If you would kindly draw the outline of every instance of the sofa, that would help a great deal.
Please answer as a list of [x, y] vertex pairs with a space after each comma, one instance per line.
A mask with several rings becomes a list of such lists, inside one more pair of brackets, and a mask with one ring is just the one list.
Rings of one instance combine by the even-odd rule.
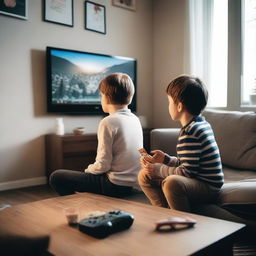
[[[223, 166], [224, 176], [225, 182], [216, 201], [211, 204], [205, 205], [197, 205], [193, 208], [193, 212], [197, 214], [213, 217], [246, 224], [247, 230], [256, 231], [256, 112], [250, 112], [228, 111], [213, 110], [207, 109], [202, 114], [211, 125], [213, 129], [220, 152]], [[150, 136], [151, 150], [159, 149], [171, 155], [176, 155], [176, 145], [180, 129], [174, 128], [166, 129], [152, 129]]]

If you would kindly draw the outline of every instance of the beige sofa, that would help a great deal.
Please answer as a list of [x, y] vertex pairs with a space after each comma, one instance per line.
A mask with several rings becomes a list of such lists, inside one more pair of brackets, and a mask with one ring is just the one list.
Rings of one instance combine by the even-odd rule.
[[[207, 110], [202, 114], [212, 126], [220, 151], [225, 179], [225, 183], [220, 193], [217, 201], [210, 205], [197, 205], [193, 210], [195, 213], [228, 220], [238, 222], [245, 223], [250, 230], [256, 229], [256, 114], [252, 112], [222, 111], [211, 110]], [[176, 145], [179, 132], [179, 129], [155, 129], [151, 131], [151, 149], [159, 149], [171, 155], [176, 155]]]

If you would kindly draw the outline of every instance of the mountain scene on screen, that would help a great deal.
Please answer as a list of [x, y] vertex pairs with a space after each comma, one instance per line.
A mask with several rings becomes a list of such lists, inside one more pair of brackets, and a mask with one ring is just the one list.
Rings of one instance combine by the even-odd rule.
[[132, 78], [133, 82], [135, 80], [134, 67], [134, 61], [128, 61], [121, 64], [111, 66], [106, 68], [100, 72], [86, 72], [83, 68], [64, 58], [59, 57], [52, 55], [51, 58], [52, 68], [51, 73], [52, 95], [52, 102], [55, 104], [100, 104], [100, 98], [98, 86], [100, 81], [105, 77], [111, 73], [120, 72], [128, 74]]

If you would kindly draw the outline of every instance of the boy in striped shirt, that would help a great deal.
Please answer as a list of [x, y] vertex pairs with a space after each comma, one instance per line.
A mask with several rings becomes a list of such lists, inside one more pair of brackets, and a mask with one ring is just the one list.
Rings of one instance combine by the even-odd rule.
[[169, 103], [169, 113], [172, 119], [180, 122], [182, 126], [179, 136], [177, 146], [177, 156], [170, 156], [159, 150], [152, 151], [153, 156], [147, 155], [142, 156], [140, 161], [142, 169], [139, 174], [138, 178], [141, 188], [150, 201], [152, 205], [163, 207], [167, 207], [178, 210], [190, 212], [193, 205], [207, 203], [211, 202], [217, 195], [224, 182], [224, 178], [219, 150], [210, 124], [200, 115], [207, 103], [209, 93], [200, 79], [192, 76], [182, 75], [173, 80], [168, 86], [166, 91]]

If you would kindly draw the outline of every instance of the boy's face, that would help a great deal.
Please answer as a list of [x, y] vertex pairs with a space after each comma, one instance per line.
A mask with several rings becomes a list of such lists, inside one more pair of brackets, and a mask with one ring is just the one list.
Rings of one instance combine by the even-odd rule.
[[169, 113], [172, 119], [175, 120], [180, 120], [181, 111], [179, 110], [181, 110], [181, 106], [180, 104], [182, 103], [175, 103], [173, 99], [170, 95], [167, 95], [169, 104]]

